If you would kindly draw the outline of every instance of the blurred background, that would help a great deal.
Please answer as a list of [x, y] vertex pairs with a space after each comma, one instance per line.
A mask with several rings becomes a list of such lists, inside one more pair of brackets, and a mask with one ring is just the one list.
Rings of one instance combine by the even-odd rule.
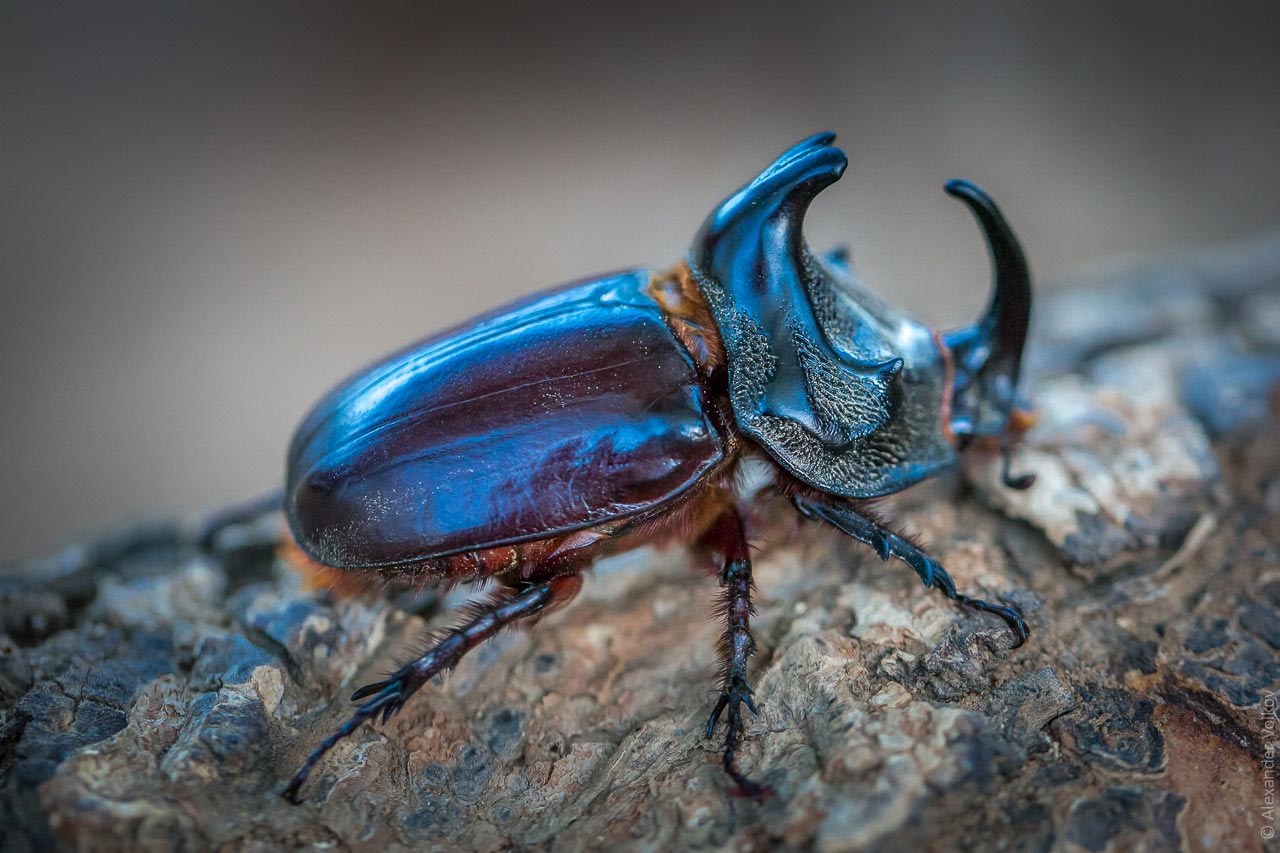
[[814, 246], [849, 242], [861, 278], [935, 324], [958, 324], [977, 314], [989, 283], [984, 248], [968, 214], [940, 191], [947, 177], [968, 176], [990, 189], [1021, 236], [1043, 287], [1098, 256], [1245, 239], [1280, 223], [1280, 6], [1273, 3], [837, 4], [715, 7], [647, 2], [618, 7], [481, 4], [378, 5], [129, 3], [126, 7], [7, 2], [0, 6], [0, 491], [0, 560], [31, 555], [135, 517], [195, 512], [250, 497], [279, 485], [287, 442], [297, 421], [328, 386], [377, 356], [516, 296], [592, 272], [677, 261], [708, 209], [801, 136], [832, 129], [852, 158], [846, 179], [819, 199], [808, 222]]

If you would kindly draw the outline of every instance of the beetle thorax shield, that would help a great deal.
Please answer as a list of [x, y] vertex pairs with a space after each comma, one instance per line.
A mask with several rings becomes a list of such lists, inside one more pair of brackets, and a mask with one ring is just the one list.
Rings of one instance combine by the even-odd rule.
[[790, 149], [751, 183], [721, 204], [708, 218], [695, 241], [690, 261], [693, 274], [707, 299], [720, 330], [728, 359], [730, 399], [737, 425], [798, 479], [829, 493], [851, 497], [869, 497], [896, 491], [930, 475], [956, 458], [942, 430], [945, 370], [930, 329], [896, 312], [852, 283], [842, 254], [819, 259], [808, 250], [802, 235], [804, 213], [817, 193], [840, 177], [848, 161], [829, 136], [820, 134]]

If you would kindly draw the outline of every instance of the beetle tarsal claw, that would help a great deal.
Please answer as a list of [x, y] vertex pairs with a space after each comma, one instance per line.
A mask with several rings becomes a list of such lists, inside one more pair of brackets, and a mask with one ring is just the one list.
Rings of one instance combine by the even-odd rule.
[[871, 546], [879, 552], [882, 546], [887, 546], [890, 553], [913, 568], [925, 586], [938, 589], [948, 598], [971, 608], [996, 615], [1003, 619], [1015, 636], [1014, 648], [1021, 646], [1029, 637], [1030, 631], [1020, 612], [1012, 607], [994, 604], [959, 593], [952, 578], [940, 564], [914, 544], [862, 514], [856, 505], [832, 499], [797, 497], [792, 501], [804, 515], [824, 521], [855, 539]]
[[1015, 642], [1011, 648], [1015, 649], [1021, 647], [1029, 637], [1030, 633], [1029, 628], [1021, 614], [1017, 609], [1008, 606], [992, 604], [988, 602], [962, 595], [957, 595], [956, 600], [960, 603], [971, 608], [996, 615], [1004, 620], [1015, 637]]
[[755, 716], [759, 715], [752, 699], [752, 690], [744, 679], [732, 678], [726, 692], [722, 692], [716, 703], [708, 720], [706, 734], [709, 739], [721, 717], [725, 715], [726, 728], [723, 750], [723, 768], [735, 784], [734, 794], [759, 801], [773, 794], [772, 787], [748, 778], [736, 767], [736, 750], [746, 734], [742, 716], [742, 706], [746, 706]]
[[308, 757], [292, 778], [282, 793], [284, 798], [295, 804], [301, 803], [299, 792], [313, 768], [320, 759], [343, 739], [355, 732], [363, 723], [375, 717], [381, 712], [384, 723], [392, 710], [396, 710], [403, 705], [403, 692], [394, 680], [378, 684], [383, 689], [369, 701], [359, 706], [354, 714], [338, 729], [323, 741]]
[[[726, 708], [730, 709], [730, 726], [733, 727], [734, 715], [738, 713], [737, 708], [738, 704], [744, 704], [754, 716], [759, 717], [759, 712], [754, 700], [754, 691], [745, 679], [734, 677], [729, 685], [720, 694], [708, 718], [705, 732], [707, 739], [711, 738], [718, 723]], [[738, 737], [741, 738], [742, 732], [739, 725]]]
[[710, 714], [705, 727], [705, 738], [709, 740], [713, 736], [715, 728], [723, 712], [729, 701], [727, 694], [721, 693], [716, 702]]
[[358, 701], [366, 697], [378, 692], [386, 687], [389, 682], [384, 681], [363, 686], [354, 692], [350, 697], [351, 701]]

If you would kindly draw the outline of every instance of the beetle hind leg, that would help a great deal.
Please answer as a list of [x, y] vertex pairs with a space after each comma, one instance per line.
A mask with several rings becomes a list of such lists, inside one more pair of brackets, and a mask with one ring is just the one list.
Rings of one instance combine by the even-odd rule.
[[959, 593], [952, 578], [938, 562], [914, 544], [858, 511], [855, 507], [843, 503], [823, 502], [815, 499], [799, 496], [793, 499], [795, 506], [804, 516], [826, 522], [852, 537], [874, 548], [884, 561], [895, 556], [914, 569], [926, 587], [937, 588], [948, 598], [973, 609], [998, 616], [1005, 621], [1015, 638], [1013, 649], [1022, 646], [1029, 636], [1029, 629], [1020, 612], [1016, 608], [991, 603]]
[[455, 666], [468, 651], [513, 623], [539, 615], [551, 605], [564, 602], [578, 591], [582, 582], [575, 573], [540, 581], [526, 581], [506, 595], [477, 605], [465, 623], [447, 632], [424, 654], [404, 665], [387, 679], [360, 688], [352, 696], [353, 701], [365, 700], [349, 719], [315, 749], [292, 778], [283, 792], [284, 797], [294, 803], [300, 802], [297, 794], [318, 761], [343, 739], [351, 735], [366, 721], [375, 720], [384, 723], [398, 712], [415, 692], [438, 673]]
[[726, 717], [726, 730], [723, 751], [723, 769], [736, 785], [736, 793], [758, 800], [772, 793], [768, 786], [747, 778], [736, 767], [736, 753], [745, 733], [742, 709], [743, 705], [754, 714], [758, 714], [747, 677], [748, 663], [756, 648], [750, 629], [750, 617], [756, 613], [751, 600], [753, 584], [749, 549], [741, 517], [737, 511], [731, 508], [724, 511], [702, 539], [703, 548], [723, 554], [724, 564], [720, 576], [723, 591], [721, 609], [726, 623], [719, 649], [723, 667], [720, 694], [706, 723], [706, 737], [710, 740], [721, 717]]

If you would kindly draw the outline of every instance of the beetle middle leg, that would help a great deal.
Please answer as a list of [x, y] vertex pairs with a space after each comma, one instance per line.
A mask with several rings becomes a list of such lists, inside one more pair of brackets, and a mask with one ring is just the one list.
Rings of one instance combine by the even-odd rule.
[[752, 690], [747, 679], [748, 662], [756, 647], [750, 629], [750, 618], [755, 612], [751, 599], [753, 588], [751, 561], [742, 518], [737, 510], [731, 507], [724, 510], [699, 541], [703, 549], [721, 554], [724, 561], [720, 576], [723, 592], [721, 608], [726, 623], [719, 650], [723, 668], [721, 691], [706, 724], [706, 738], [711, 738], [722, 715], [727, 715], [723, 757], [724, 770], [735, 783], [740, 794], [758, 799], [770, 793], [769, 787], [745, 777], [735, 766], [736, 751], [744, 735], [742, 705], [757, 715]]
[[377, 719], [384, 723], [398, 712], [412, 695], [435, 675], [456, 665], [468, 651], [513, 623], [541, 615], [551, 606], [563, 603], [574, 596], [581, 587], [581, 578], [576, 574], [562, 574], [541, 579], [536, 576], [520, 582], [494, 598], [475, 607], [467, 621], [443, 635], [426, 653], [406, 664], [385, 680], [364, 686], [353, 694], [352, 701], [365, 700], [348, 720], [316, 748], [293, 777], [282, 795], [293, 802], [298, 803], [298, 792], [319, 759], [339, 742], [355, 732], [364, 722]]
[[858, 511], [856, 507], [842, 502], [828, 501], [798, 495], [793, 501], [798, 510], [807, 517], [823, 521], [875, 549], [883, 561], [895, 556], [915, 570], [926, 587], [939, 589], [947, 597], [973, 609], [994, 614], [1003, 619], [1015, 636], [1014, 648], [1021, 646], [1029, 636], [1029, 630], [1020, 612], [1012, 607], [994, 604], [959, 593], [952, 578], [938, 562], [914, 544]]

